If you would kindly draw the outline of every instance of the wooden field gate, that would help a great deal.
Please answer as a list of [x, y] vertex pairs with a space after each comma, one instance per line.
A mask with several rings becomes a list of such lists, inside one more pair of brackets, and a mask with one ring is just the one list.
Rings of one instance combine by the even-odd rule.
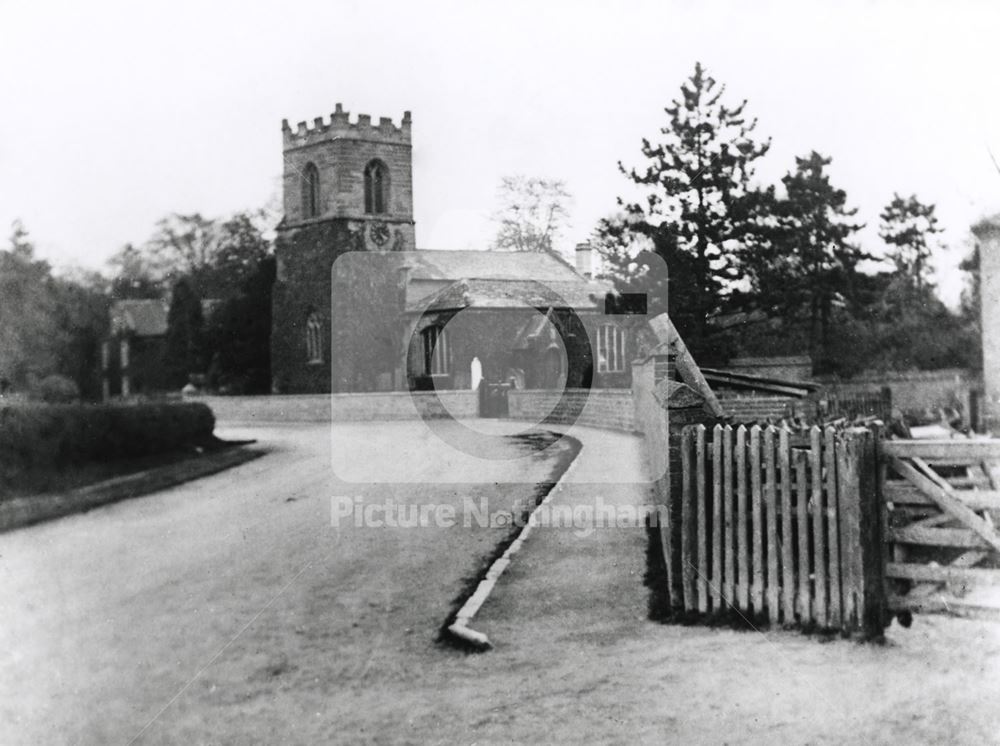
[[[1000, 537], [994, 527], [1000, 520], [1000, 441], [957, 440], [942, 442], [883, 440], [880, 428], [820, 429], [792, 433], [788, 429], [694, 425], [680, 432], [677, 480], [672, 479], [670, 504], [660, 529], [670, 605], [699, 614], [736, 613], [752, 621], [830, 629], [872, 637], [880, 635], [894, 613], [952, 608], [956, 602], [936, 591], [959, 584], [1000, 582]], [[931, 468], [968, 468], [962, 475], [946, 478]]]
[[1000, 522], [1000, 440], [953, 439], [949, 440], [887, 440], [882, 445], [886, 475], [881, 487], [888, 510], [886, 540], [891, 553], [886, 568], [888, 603], [894, 612], [937, 611], [966, 616], [1000, 617], [1000, 593], [992, 592], [970, 596], [970, 591], [981, 590], [1000, 583], [1000, 540], [996, 527]]

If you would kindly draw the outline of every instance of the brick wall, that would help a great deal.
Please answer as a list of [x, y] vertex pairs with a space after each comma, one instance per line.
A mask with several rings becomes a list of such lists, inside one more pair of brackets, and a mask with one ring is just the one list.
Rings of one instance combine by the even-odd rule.
[[763, 422], [767, 420], [776, 420], [789, 417], [796, 413], [807, 413], [814, 410], [814, 405], [807, 400], [788, 397], [743, 396], [719, 393], [719, 400], [725, 412], [736, 423], [750, 423]]
[[512, 419], [531, 420], [540, 420], [549, 415], [549, 421], [561, 423], [575, 422], [581, 425], [631, 432], [637, 431], [633, 393], [629, 390], [599, 389], [568, 389], [564, 400], [560, 391], [544, 390], [511, 390], [508, 397], [509, 415]]

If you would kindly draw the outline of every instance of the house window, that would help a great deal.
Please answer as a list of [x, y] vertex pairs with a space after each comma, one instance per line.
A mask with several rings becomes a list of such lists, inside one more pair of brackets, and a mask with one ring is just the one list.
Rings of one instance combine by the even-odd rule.
[[603, 324], [598, 329], [597, 347], [598, 359], [597, 373], [625, 372], [625, 331], [614, 324]]
[[310, 363], [321, 363], [323, 359], [322, 330], [322, 324], [318, 315], [314, 312], [309, 315], [306, 324], [306, 339], [307, 361]]
[[449, 371], [449, 352], [446, 334], [442, 327], [434, 326], [425, 329], [421, 332], [423, 343], [424, 367], [425, 375], [446, 375]]
[[127, 339], [120, 342], [119, 355], [119, 367], [123, 370], [129, 368], [129, 342]]
[[303, 217], [308, 218], [317, 217], [320, 213], [320, 196], [319, 173], [318, 169], [314, 163], [308, 163], [303, 172], [302, 188], [303, 210]]
[[365, 214], [381, 214], [387, 211], [388, 200], [389, 178], [388, 169], [384, 163], [378, 160], [373, 160], [367, 164], [364, 171], [365, 203]]

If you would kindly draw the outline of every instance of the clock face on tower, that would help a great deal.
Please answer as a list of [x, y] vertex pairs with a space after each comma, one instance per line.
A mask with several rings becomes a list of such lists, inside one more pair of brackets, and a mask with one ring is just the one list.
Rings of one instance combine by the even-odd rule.
[[371, 223], [370, 231], [370, 235], [373, 242], [380, 247], [384, 246], [390, 238], [390, 228], [386, 223], [379, 221]]

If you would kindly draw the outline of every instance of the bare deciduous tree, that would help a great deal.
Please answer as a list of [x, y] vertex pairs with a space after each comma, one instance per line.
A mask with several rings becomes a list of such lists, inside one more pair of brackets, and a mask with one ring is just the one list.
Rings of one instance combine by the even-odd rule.
[[492, 218], [499, 225], [494, 245], [494, 249], [521, 251], [543, 251], [553, 249], [556, 241], [566, 224], [569, 216], [567, 206], [572, 197], [561, 180], [516, 175], [503, 177], [498, 192], [499, 208]]

